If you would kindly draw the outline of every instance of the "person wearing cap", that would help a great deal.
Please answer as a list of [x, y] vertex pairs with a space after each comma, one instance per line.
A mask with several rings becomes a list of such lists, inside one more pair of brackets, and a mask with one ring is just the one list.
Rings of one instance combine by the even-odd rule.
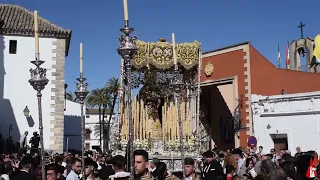
[[213, 152], [212, 151], [208, 151], [203, 154], [205, 161], [202, 175], [204, 180], [216, 180], [225, 174], [223, 174], [223, 169], [219, 162], [215, 159], [215, 156]]
[[186, 176], [186, 180], [201, 180], [201, 176], [197, 174], [196, 174], [194, 166], [195, 164], [194, 159], [190, 158], [185, 158], [184, 161], [184, 169]]

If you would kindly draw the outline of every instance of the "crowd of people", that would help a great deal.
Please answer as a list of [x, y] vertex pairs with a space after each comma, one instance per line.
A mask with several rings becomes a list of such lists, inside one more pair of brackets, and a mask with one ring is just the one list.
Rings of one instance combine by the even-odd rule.
[[[257, 151], [253, 149], [246, 151], [239, 148], [228, 151], [220, 151], [216, 148], [211, 151], [207, 151], [202, 154], [202, 161], [198, 161], [190, 157], [184, 159], [184, 177], [182, 171], [170, 171], [165, 163], [158, 159], [154, 158], [150, 161], [148, 153], [144, 150], [134, 150], [134, 157], [135, 179], [148, 180], [154, 179], [159, 180], [177, 180], [181, 179], [192, 180], [286, 180], [291, 179], [295, 180], [314, 179], [320, 179], [317, 176], [319, 170], [318, 166], [318, 155], [315, 151], [302, 152], [299, 146], [296, 153], [293, 156], [289, 150], [282, 150], [276, 153], [275, 149], [271, 149], [269, 153], [263, 153], [263, 147], [259, 147]], [[85, 179], [90, 180], [127, 180], [130, 176], [130, 168], [127, 164], [127, 159], [123, 156], [119, 155], [113, 156], [100, 153], [87, 152], [84, 156]], [[0, 170], [1, 180], [31, 180], [42, 179], [40, 160], [39, 152], [29, 152], [4, 154], [0, 158]], [[75, 180], [82, 179], [81, 169], [83, 165], [79, 154], [64, 153], [62, 154], [50, 154], [46, 153], [46, 162], [45, 171], [47, 180]]]

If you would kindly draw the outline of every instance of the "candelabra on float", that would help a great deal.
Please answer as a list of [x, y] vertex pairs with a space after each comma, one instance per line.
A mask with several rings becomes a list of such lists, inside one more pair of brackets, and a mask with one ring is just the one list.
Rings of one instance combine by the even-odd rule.
[[181, 155], [182, 167], [183, 176], [185, 179], [185, 173], [183, 168], [184, 166], [184, 150], [183, 133], [183, 129], [181, 115], [181, 110], [180, 106], [181, 100], [181, 91], [184, 85], [182, 78], [184, 78], [183, 77], [178, 69], [177, 65], [176, 64], [173, 74], [173, 81], [171, 84], [172, 88], [173, 86], [174, 96], [176, 100], [178, 112], [178, 121], [179, 129], [180, 151]]
[[132, 89], [131, 65], [131, 62], [133, 58], [136, 54], [138, 50], [138, 49], [135, 42], [136, 41], [136, 37], [135, 36], [131, 37], [130, 35], [134, 30], [133, 28], [129, 28], [128, 8], [127, 1], [128, 0], [123, 0], [124, 10], [124, 21], [125, 27], [120, 29], [120, 32], [124, 33], [119, 37], [120, 45], [120, 46], [117, 50], [119, 55], [122, 57], [125, 68], [125, 76], [127, 80], [127, 88], [126, 88], [128, 100], [128, 115], [129, 137], [129, 145], [130, 153], [129, 151], [130, 167], [130, 172], [131, 174], [130, 179], [133, 180], [135, 171], [134, 170], [134, 152], [133, 141], [134, 139], [133, 132], [132, 107], [131, 93]]
[[34, 11], [34, 18], [35, 38], [35, 60], [34, 60], [30, 62], [36, 66], [36, 68], [34, 69], [30, 69], [31, 78], [29, 81], [30, 85], [37, 91], [38, 109], [39, 121], [40, 144], [41, 164], [42, 180], [46, 180], [45, 171], [45, 155], [44, 151], [43, 132], [42, 111], [42, 105], [41, 101], [42, 99], [42, 95], [41, 91], [45, 88], [49, 81], [46, 77], [46, 73], [47, 69], [40, 67], [45, 61], [41, 60], [40, 61], [39, 44], [38, 23], [38, 15], [37, 11]]
[[129, 21], [125, 19], [125, 27], [120, 29], [120, 31], [124, 34], [119, 37], [120, 45], [120, 46], [117, 50], [119, 55], [123, 58], [125, 67], [125, 73], [127, 81], [127, 86], [126, 91], [127, 89], [128, 103], [128, 112], [129, 132], [129, 137], [130, 157], [131, 165], [130, 169], [131, 175], [130, 179], [133, 179], [134, 171], [134, 158], [133, 151], [134, 153], [133, 144], [133, 131], [132, 110], [132, 106], [131, 93], [132, 87], [131, 66], [131, 62], [133, 58], [136, 54], [138, 50], [135, 43], [136, 37], [131, 37], [130, 35], [134, 30], [133, 28], [129, 28]]
[[77, 89], [75, 92], [76, 97], [79, 99], [81, 107], [81, 134], [82, 150], [82, 154], [81, 158], [82, 162], [82, 169], [81, 171], [82, 175], [82, 179], [85, 180], [85, 155], [84, 157], [85, 151], [85, 125], [84, 108], [84, 104], [86, 97], [88, 94], [89, 93], [87, 89], [88, 88], [88, 84], [84, 81], [86, 81], [86, 78], [83, 77], [82, 64], [83, 57], [82, 54], [82, 42], [80, 45], [80, 77], [78, 78], [77, 79], [78, 82], [76, 83]]

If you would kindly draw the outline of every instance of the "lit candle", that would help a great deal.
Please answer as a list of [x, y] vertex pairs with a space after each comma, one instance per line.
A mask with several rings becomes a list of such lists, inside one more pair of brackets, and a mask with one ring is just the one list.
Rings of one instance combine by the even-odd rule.
[[128, 15], [128, 5], [127, 0], [123, 0], [124, 12], [124, 20], [127, 21], [129, 20]]
[[38, 12], [36, 11], [34, 11], [34, 24], [35, 40], [35, 53], [38, 54], [39, 54], [39, 39], [38, 24]]
[[84, 44], [80, 43], [80, 74], [84, 73], [83, 72], [83, 45]]
[[177, 63], [176, 48], [175, 38], [175, 34], [173, 32], [172, 34], [172, 41], [173, 55], [174, 64], [176, 65]]

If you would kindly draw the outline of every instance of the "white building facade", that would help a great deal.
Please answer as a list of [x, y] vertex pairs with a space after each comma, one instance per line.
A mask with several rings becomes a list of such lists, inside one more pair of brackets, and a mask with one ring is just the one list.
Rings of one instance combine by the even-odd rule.
[[[34, 131], [39, 131], [38, 106], [36, 92], [29, 83], [30, 75], [29, 68], [36, 68], [29, 62], [35, 59], [35, 45], [33, 25], [33, 13], [19, 6], [13, 5], [0, 4], [0, 26], [1, 30], [0, 37], [0, 133], [6, 138], [11, 135], [14, 142], [18, 142], [20, 137], [25, 131], [29, 132], [28, 141]], [[44, 19], [39, 16], [39, 28], [40, 38], [39, 42], [40, 48], [40, 59], [46, 62], [41, 66], [48, 69], [46, 74], [49, 82], [42, 92], [42, 110], [44, 133], [44, 148], [59, 152], [63, 152], [64, 130], [64, 106], [65, 102], [64, 97], [65, 91], [64, 86], [65, 72], [65, 58], [68, 52], [71, 35], [71, 31], [57, 26]], [[27, 107], [30, 112], [30, 116], [26, 117], [22, 111]]]
[[302, 151], [307, 151], [311, 150], [320, 151], [320, 146], [319, 142], [320, 138], [320, 91], [318, 92], [311, 92], [292, 94], [269, 96], [252, 95], [252, 104], [254, 135], [257, 138], [258, 146], [263, 146], [265, 153], [268, 153], [271, 148], [275, 148], [278, 152], [282, 148], [290, 150], [294, 155], [297, 145], [301, 147]]
[[[86, 149], [91, 150], [103, 149], [103, 142], [100, 147], [100, 127], [99, 114], [99, 110], [97, 109], [86, 109], [86, 117], [85, 122], [86, 134], [86, 138], [85, 145]], [[110, 140], [114, 139], [113, 134], [113, 130], [115, 130], [114, 123], [116, 118], [112, 117], [110, 124]], [[107, 110], [104, 117], [105, 125], [104, 129], [105, 129], [104, 133], [106, 134], [107, 132], [108, 121], [110, 116], [110, 114], [109, 110]], [[102, 130], [103, 128], [101, 124], [101, 129], [102, 143], [103, 141], [103, 132]], [[109, 148], [111, 145], [111, 143], [109, 143]], [[101, 113], [102, 115], [102, 111], [101, 109]], [[102, 116], [101, 114], [101, 118], [102, 120]]]

